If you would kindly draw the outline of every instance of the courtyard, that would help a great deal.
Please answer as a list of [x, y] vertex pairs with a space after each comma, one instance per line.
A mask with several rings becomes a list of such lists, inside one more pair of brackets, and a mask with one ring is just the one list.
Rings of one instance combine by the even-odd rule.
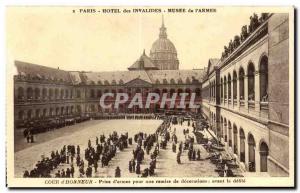
[[[31, 144], [27, 144], [21, 135], [14, 135], [18, 137], [18, 139], [15, 143], [15, 177], [22, 177], [25, 170], [30, 170], [35, 167], [35, 164], [44, 157], [50, 157], [51, 151], [59, 150], [65, 145], [80, 145], [82, 157], [84, 157], [84, 150], [88, 145], [88, 140], [90, 139], [93, 146], [95, 146], [96, 137], [98, 137], [103, 134], [107, 136], [116, 130], [120, 134], [124, 134], [128, 131], [128, 136], [131, 137], [140, 132], [151, 134], [155, 132], [162, 122], [162, 120], [126, 120], [93, 120], [62, 128], [61, 129], [39, 134], [35, 138], [35, 143]], [[187, 151], [183, 151], [181, 158], [181, 164], [177, 164], [176, 159], [176, 153], [172, 152], [172, 143], [169, 142], [166, 149], [161, 149], [157, 159], [157, 166], [154, 176], [161, 177], [201, 177], [218, 176], [218, 172], [215, 172], [216, 166], [207, 159], [208, 154], [202, 145], [196, 144], [195, 143], [194, 148], [201, 151], [201, 161], [188, 161]], [[132, 152], [138, 144], [134, 143], [122, 151], [117, 150], [117, 154], [109, 163], [109, 165], [102, 168], [100, 162], [97, 173], [93, 171], [93, 177], [114, 177], [116, 167], [119, 166], [121, 170], [121, 177], [138, 177], [138, 175], [134, 173], [130, 173], [128, 169], [128, 163], [132, 158]], [[192, 128], [187, 125], [187, 121], [182, 124], [184, 125], [172, 125], [170, 130], [174, 132], [175, 128], [178, 141], [184, 141], [185, 137], [183, 134], [183, 129], [188, 129], [192, 131]], [[145, 154], [145, 158], [141, 165], [141, 170], [142, 170], [148, 167], [151, 160], [149, 155]], [[68, 164], [62, 164], [50, 174], [54, 174], [58, 170], [65, 169], [71, 165]], [[75, 172], [74, 177], [79, 177], [78, 169], [75, 165]], [[191, 132], [189, 136], [194, 134]]]

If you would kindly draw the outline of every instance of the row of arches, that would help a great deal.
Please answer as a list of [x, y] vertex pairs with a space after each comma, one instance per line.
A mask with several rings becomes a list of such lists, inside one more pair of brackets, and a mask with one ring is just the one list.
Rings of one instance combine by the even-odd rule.
[[[27, 87], [26, 90], [22, 87], [21, 86], [17, 88], [16, 98], [19, 100], [23, 100], [28, 99], [26, 100], [31, 100], [36, 99], [34, 100], [44, 99], [44, 100], [48, 99], [52, 100], [53, 99], [70, 99], [75, 97], [74, 91], [73, 89], [69, 89], [49, 88], [44, 88], [40, 89], [40, 88]], [[76, 91], [76, 96], [77, 98], [81, 97], [81, 92], [78, 88]]]
[[[221, 101], [227, 101], [230, 103], [232, 99], [235, 100], [239, 99], [241, 101], [245, 100], [250, 101], [255, 101], [268, 102], [268, 58], [266, 55], [262, 55], [257, 69], [255, 69], [255, 64], [250, 60], [245, 71], [243, 67], [240, 67], [237, 71], [235, 70], [231, 73], [221, 76], [220, 80], [219, 89], [220, 89]], [[215, 81], [210, 83], [210, 97], [212, 98], [216, 97], [215, 93], [217, 88]], [[256, 96], [255, 91], [256, 91], [255, 87], [259, 87], [259, 100]], [[258, 75], [258, 82], [256, 82], [255, 76]]]
[[[47, 89], [48, 88], [39, 89], [41, 88], [36, 88], [28, 87], [25, 92], [24, 88], [20, 86], [17, 90], [16, 97], [19, 100], [26, 100], [24, 99], [31, 100], [37, 100], [44, 99], [42, 100], [66, 99], [81, 98], [82, 94], [80, 89], [62, 89], [54, 88], [56, 89], [51, 88]], [[175, 89], [171, 88], [171, 89], [166, 88], [160, 89], [159, 88], [153, 89], [142, 89], [138, 88], [134, 89], [129, 88], [127, 89], [90, 89], [88, 90], [89, 94], [89, 98], [97, 98], [101, 97], [103, 93], [115, 93], [119, 92], [120, 93], [127, 92], [130, 96], [135, 94], [136, 93], [143, 93], [144, 97], [145, 95], [146, 97], [149, 92], [154, 92], [160, 94], [164, 93], [168, 93], [171, 95], [174, 93], [184, 93], [182, 92], [190, 93], [195, 92], [197, 97], [201, 97], [201, 89], [199, 88], [194, 89], [188, 88], [184, 89], [178, 88], [180, 89]]]
[[80, 105], [73, 105], [71, 106], [62, 106], [58, 107], [42, 108], [33, 109], [23, 110], [18, 111], [18, 120], [26, 120], [44, 118], [56, 116], [70, 115], [75, 114], [80, 114], [82, 111], [82, 109]]
[[[199, 83], [199, 80], [195, 79], [194, 75], [192, 78], [188, 77], [184, 79], [180, 78], [176, 80], [172, 78], [170, 79], [165, 79], [167, 78], [161, 79], [157, 79], [155, 80], [155, 84], [186, 84]], [[113, 80], [110, 81], [106, 80], [90, 81], [89, 84], [92, 85], [124, 85], [124, 81], [122, 79], [118, 80], [113, 79]]]
[[249, 130], [238, 125], [234, 122], [225, 117], [220, 117], [219, 121], [218, 121], [215, 113], [211, 112], [210, 117], [211, 122], [210, 123], [214, 131], [221, 140], [224, 141], [228, 148], [230, 148], [234, 154], [235, 154], [239, 157], [239, 161], [245, 163], [247, 168], [249, 172], [268, 172], [268, 162], [267, 160], [269, 152], [269, 148], [267, 143], [265, 139], [260, 136], [256, 136]]

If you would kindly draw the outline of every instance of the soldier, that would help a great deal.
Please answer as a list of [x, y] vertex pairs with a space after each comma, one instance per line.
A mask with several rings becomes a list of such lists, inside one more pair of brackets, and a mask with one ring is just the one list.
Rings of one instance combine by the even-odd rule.
[[132, 173], [132, 160], [130, 160], [129, 163], [129, 172]]
[[174, 142], [172, 145], [172, 150], [175, 154], [176, 152], [176, 144]]
[[121, 177], [121, 171], [118, 165], [117, 168], [115, 170], [115, 177]]
[[61, 177], [60, 172], [60, 171], [59, 169], [55, 175], [56, 178], [60, 178]]
[[77, 147], [77, 155], [80, 155], [80, 148], [78, 144]]
[[30, 136], [31, 143], [34, 143], [34, 137], [32, 133]]
[[71, 172], [69, 168], [67, 168], [66, 173], [66, 177], [69, 178], [70, 178], [71, 174]]
[[195, 162], [196, 158], [196, 151], [194, 149], [192, 155], [192, 160], [194, 160]]
[[136, 166], [136, 174], [141, 174], [140, 167], [140, 163], [138, 162]]
[[149, 169], [147, 168], [145, 169], [144, 169], [142, 174], [141, 177], [148, 177], [149, 173]]
[[133, 158], [132, 161], [132, 168], [133, 172], [135, 172], [136, 164], [135, 160]]
[[23, 178], [27, 178], [30, 177], [29, 174], [28, 170], [26, 170], [23, 175]]
[[96, 145], [98, 145], [99, 140], [97, 136], [96, 139]]
[[199, 161], [201, 159], [200, 154], [200, 149], [198, 149], [197, 154], [197, 160]]
[[177, 163], [180, 164], [181, 164], [181, 159], [180, 158], [181, 154], [180, 150], [177, 154]]
[[61, 174], [61, 175], [62, 178], [66, 177], [66, 173], [65, 173], [64, 169], [62, 169]]
[[74, 176], [74, 172], [75, 172], [73, 164], [72, 163], [70, 171], [71, 173], [72, 179]]
[[97, 172], [98, 165], [97, 160], [94, 160], [94, 164], [95, 172]]

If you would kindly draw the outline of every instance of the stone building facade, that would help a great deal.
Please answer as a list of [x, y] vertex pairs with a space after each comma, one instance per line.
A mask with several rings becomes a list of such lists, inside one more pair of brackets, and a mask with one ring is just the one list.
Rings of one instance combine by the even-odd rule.
[[[15, 126], [20, 128], [30, 122], [38, 122], [50, 120], [62, 120], [71, 119], [75, 117], [94, 117], [102, 114], [133, 113], [157, 113], [161, 111], [160, 104], [161, 100], [156, 104], [152, 104], [149, 109], [135, 107], [132, 109], [127, 108], [129, 103], [122, 104], [119, 108], [102, 109], [99, 104], [100, 97], [105, 93], [129, 93], [129, 102], [136, 93], [141, 93], [144, 102], [147, 98], [148, 93], [153, 92], [160, 94], [168, 93], [168, 98], [174, 93], [189, 93], [185, 103], [188, 104], [192, 93], [196, 93], [195, 103], [199, 105], [201, 102], [201, 82], [204, 74], [202, 70], [178, 70], [179, 63], [175, 46], [167, 37], [166, 28], [163, 21], [160, 31], [159, 39], [154, 42], [150, 53], [150, 57], [146, 55], [145, 50], [141, 56], [127, 69], [130, 71], [101, 72], [67, 71], [19, 61], [15, 61], [15, 65], [18, 73], [14, 78], [14, 88], [15, 102], [14, 106]], [[185, 111], [198, 112], [200, 109], [169, 109], [170, 103], [166, 103], [164, 107], [168, 111]], [[179, 95], [176, 99], [176, 105], [181, 101]], [[108, 102], [114, 102], [116, 98], [108, 98]]]
[[202, 112], [208, 118], [211, 128], [215, 133], [219, 139], [225, 143], [227, 149], [237, 156], [240, 162], [244, 165], [246, 170], [250, 172], [267, 172], [272, 176], [285, 176], [289, 175], [289, 133], [290, 129], [289, 124], [289, 81], [289, 32], [289, 21], [288, 14], [264, 14], [258, 19], [255, 14], [245, 34], [242, 28], [242, 33], [238, 43], [229, 52], [226, 48], [219, 61], [214, 60], [210, 60], [208, 64], [207, 74], [202, 83]]

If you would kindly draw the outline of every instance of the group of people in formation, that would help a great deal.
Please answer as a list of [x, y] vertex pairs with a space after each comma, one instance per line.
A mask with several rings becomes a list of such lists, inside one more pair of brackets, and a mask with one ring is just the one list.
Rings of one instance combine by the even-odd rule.
[[[157, 132], [153, 134], [148, 135], [145, 133], [140, 132], [135, 135], [134, 136], [134, 140], [137, 145], [135, 149], [133, 150], [132, 154], [132, 158], [129, 162], [128, 168], [130, 173], [135, 173], [139, 176], [144, 177], [153, 176], [156, 168], [156, 160], [159, 153], [158, 133]], [[141, 164], [145, 158], [145, 151], [147, 155], [150, 155], [150, 159], [151, 159], [149, 166], [142, 171], [141, 170]], [[154, 150], [151, 154], [151, 150], [154, 146]]]
[[[157, 158], [161, 149], [166, 149], [168, 142], [172, 141], [172, 151], [177, 154], [177, 163], [181, 165], [181, 155], [184, 150], [188, 150], [188, 159], [191, 161], [201, 159], [200, 155], [201, 153], [199, 149], [197, 150], [193, 147], [194, 142], [194, 138], [189, 136], [189, 129], [184, 129], [183, 133], [185, 137], [185, 141], [178, 142], [178, 138], [176, 134], [176, 127], [172, 133], [171, 131], [171, 119], [166, 118], [156, 131], [155, 133], [147, 135], [146, 133], [139, 132], [133, 136], [133, 139], [128, 137], [128, 133], [119, 135], [116, 131], [113, 132], [106, 137], [103, 133], [98, 139], [98, 135], [95, 140], [95, 147], [89, 138], [86, 148], [83, 155], [81, 155], [81, 150], [78, 144], [76, 148], [74, 145], [63, 146], [59, 153], [57, 150], [56, 152], [52, 151], [51, 158], [45, 157], [43, 156], [41, 161], [39, 161], [31, 171], [25, 171], [23, 177], [51, 177], [51, 173], [61, 164], [68, 164], [68, 168], [57, 170], [54, 175], [56, 177], [74, 177], [75, 170], [74, 166], [76, 165], [79, 173], [79, 177], [92, 177], [98, 170], [99, 164], [98, 166], [99, 161], [102, 167], [108, 166], [110, 161], [116, 156], [117, 150], [122, 151], [134, 142], [137, 144], [132, 153], [132, 159], [129, 160], [128, 169], [130, 173], [135, 173], [139, 176], [144, 177], [153, 176], [155, 173]], [[150, 155], [150, 160], [149, 167], [141, 169], [141, 165], [145, 158], [145, 154]], [[115, 177], [121, 177], [121, 170], [118, 165], [115, 169]], [[181, 125], [184, 121], [180, 121]], [[85, 164], [84, 159], [85, 159], [87, 164]], [[161, 137], [159, 141], [159, 136]]]
[[57, 152], [52, 151], [51, 158], [46, 157], [42, 156], [42, 160], [38, 162], [35, 166], [30, 172], [26, 170], [23, 175], [24, 178], [31, 177], [35, 178], [42, 177], [54, 177], [50, 174], [61, 164], [64, 164], [70, 166], [65, 169], [57, 170], [54, 175], [56, 177], [74, 177], [75, 170], [74, 165], [78, 166], [79, 177], [92, 177], [93, 171], [92, 167], [94, 168], [94, 172], [97, 172], [98, 166], [98, 161], [101, 161], [101, 167], [107, 166], [110, 161], [116, 154], [117, 148], [121, 151], [129, 145], [132, 145], [132, 138], [128, 138], [128, 133], [122, 134], [119, 136], [116, 131], [115, 131], [106, 138], [105, 135], [101, 135], [100, 138], [96, 137], [96, 145], [94, 148], [90, 139], [88, 141], [88, 146], [85, 150], [84, 154], [84, 158], [87, 162], [87, 165], [85, 169], [85, 163], [81, 155], [81, 150], [79, 145], [77, 145], [77, 149], [74, 145], [64, 145], [60, 152], [56, 151]]
[[[51, 157], [50, 158], [48, 157], [42, 156], [42, 160], [38, 161], [35, 165], [35, 167], [31, 170], [30, 171], [26, 170], [23, 175], [24, 178], [32, 178], [47, 177], [51, 177], [51, 172], [55, 169], [61, 164], [70, 164], [70, 167], [66, 169], [66, 172], [63, 168], [61, 171], [59, 169], [55, 175], [55, 177], [74, 177], [74, 171], [75, 173], [73, 162], [75, 155], [75, 146], [68, 145], [67, 148], [65, 145], [60, 151], [59, 153], [58, 149], [56, 152], [52, 151], [51, 153]], [[80, 149], [78, 145], [77, 148], [77, 155], [79, 155]]]

